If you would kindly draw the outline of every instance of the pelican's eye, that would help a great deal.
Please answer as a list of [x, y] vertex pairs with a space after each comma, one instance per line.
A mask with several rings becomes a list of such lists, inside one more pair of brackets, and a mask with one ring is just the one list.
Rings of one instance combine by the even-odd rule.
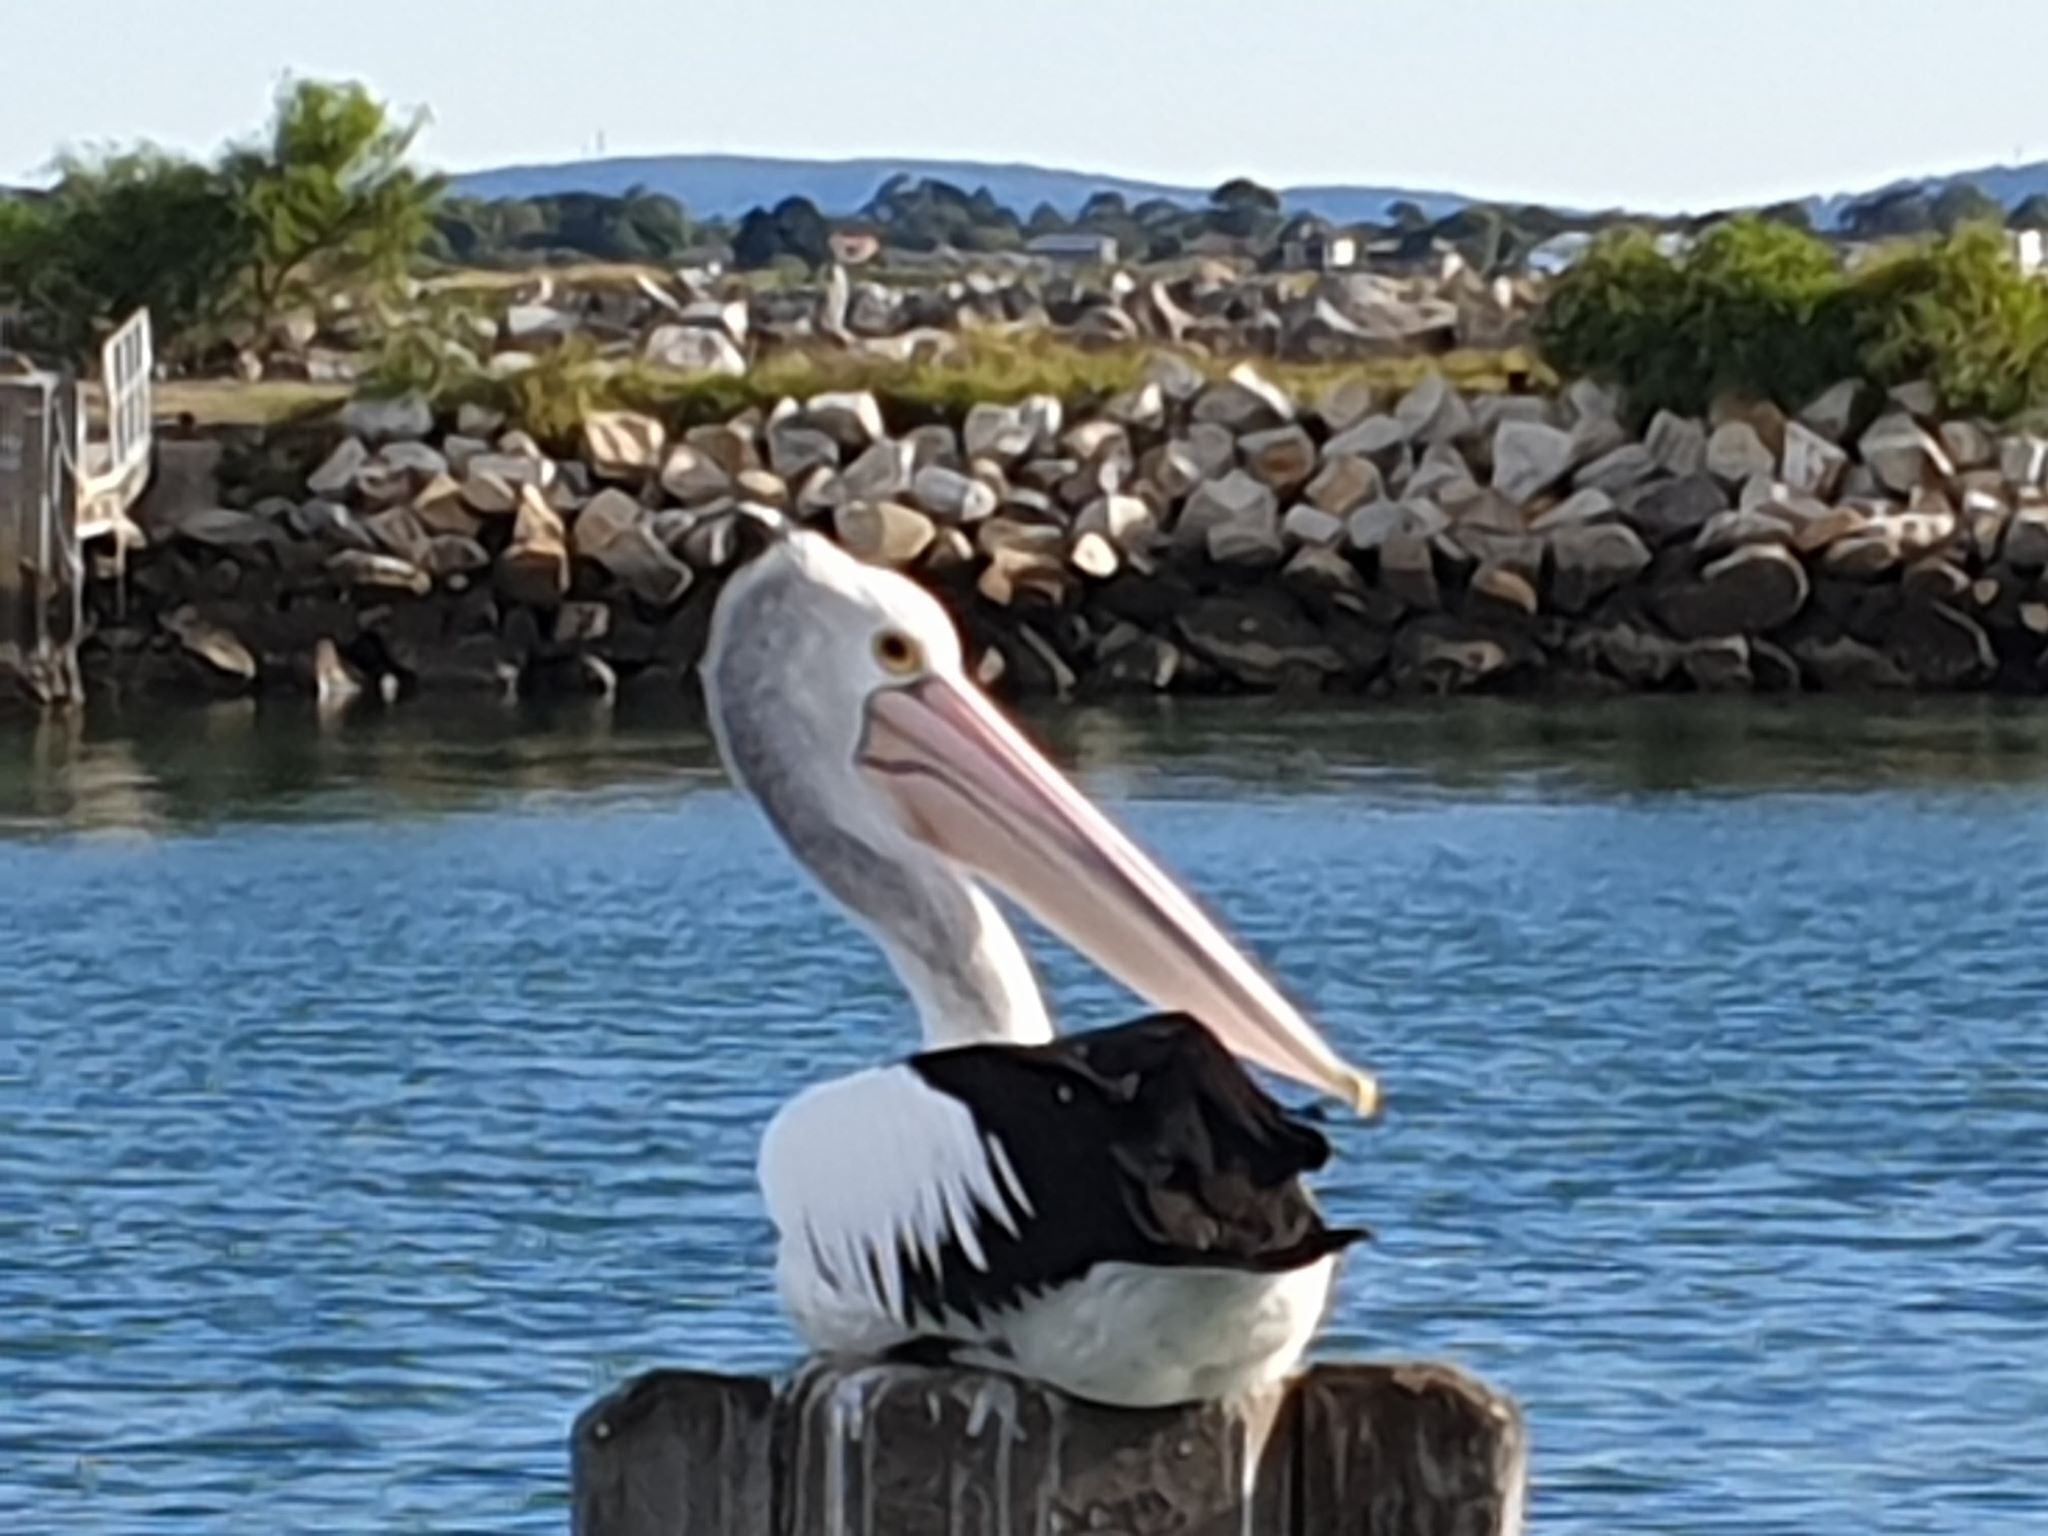
[[885, 671], [898, 676], [907, 676], [923, 670], [924, 658], [922, 648], [913, 638], [897, 630], [886, 630], [875, 636], [874, 655]]

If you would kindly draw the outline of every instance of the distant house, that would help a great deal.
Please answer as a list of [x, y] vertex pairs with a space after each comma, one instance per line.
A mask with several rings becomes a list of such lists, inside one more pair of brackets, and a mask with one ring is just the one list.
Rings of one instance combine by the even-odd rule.
[[1064, 232], [1039, 235], [1025, 245], [1026, 254], [1040, 259], [1065, 265], [1112, 265], [1117, 262], [1119, 253], [1118, 243], [1114, 236], [1085, 232]]
[[1366, 250], [1367, 265], [1375, 269], [1447, 282], [1469, 265], [1454, 243], [1423, 229], [1371, 241]]
[[828, 238], [834, 260], [844, 266], [859, 266], [874, 260], [881, 250], [881, 242], [875, 234], [859, 231], [833, 231]]
[[2048, 236], [2040, 229], [2018, 229], [2008, 231], [2008, 240], [2013, 258], [2022, 273], [2030, 276], [2048, 273]]
[[1279, 238], [1278, 255], [1280, 268], [1293, 271], [1332, 271], [1351, 269], [1359, 263], [1360, 243], [1356, 235], [1338, 230], [1324, 219], [1311, 215], [1301, 215], [1286, 225]]
[[1547, 276], [1559, 275], [1573, 266], [1591, 245], [1594, 238], [1589, 232], [1574, 230], [1562, 232], [1543, 241], [1528, 251], [1524, 263], [1529, 270]]

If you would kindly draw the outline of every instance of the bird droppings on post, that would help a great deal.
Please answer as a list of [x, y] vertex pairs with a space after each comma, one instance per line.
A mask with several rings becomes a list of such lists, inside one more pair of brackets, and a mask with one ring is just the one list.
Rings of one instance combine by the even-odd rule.
[[912, 1366], [814, 1363], [788, 1382], [662, 1370], [632, 1381], [585, 1412], [572, 1435], [573, 1527], [578, 1536], [1049, 1536], [1085, 1530], [1179, 1536], [1519, 1536], [1525, 1503], [1526, 1436], [1513, 1401], [1444, 1364], [1324, 1365], [1255, 1402], [1141, 1410], [1103, 1408], [1006, 1375]]

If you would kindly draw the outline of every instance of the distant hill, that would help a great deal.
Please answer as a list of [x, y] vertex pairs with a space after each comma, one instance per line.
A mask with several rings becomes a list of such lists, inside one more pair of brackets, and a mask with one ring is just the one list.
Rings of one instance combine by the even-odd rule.
[[[855, 214], [888, 178], [897, 174], [948, 181], [970, 192], [985, 186], [1003, 204], [1024, 215], [1045, 202], [1071, 218], [1094, 192], [1115, 191], [1131, 202], [1157, 197], [1199, 206], [1210, 190], [1109, 175], [1032, 166], [965, 161], [876, 158], [834, 161], [749, 156], [681, 154], [508, 167], [455, 176], [454, 191], [482, 198], [522, 198], [576, 191], [618, 195], [635, 186], [674, 197], [699, 217], [732, 218], [792, 195], [806, 196], [829, 216]], [[1447, 193], [1376, 187], [1324, 186], [1281, 190], [1288, 212], [1309, 211], [1339, 222], [1383, 220], [1390, 205], [1407, 199], [1434, 220], [1462, 207], [1470, 200]]]
[[1916, 189], [1932, 197], [1954, 185], [1974, 185], [2011, 211], [2035, 195], [2048, 194], [2048, 160], [2014, 166], [2002, 165], [1921, 177], [1901, 178], [1882, 187], [1858, 193], [1842, 193], [1808, 199], [1806, 204], [1817, 226], [1828, 228], [1838, 224], [1845, 208], [1865, 199]]
[[[483, 198], [520, 198], [579, 190], [616, 196], [635, 186], [672, 196], [699, 217], [731, 218], [791, 195], [805, 196], [831, 217], [854, 214], [892, 174], [941, 179], [971, 191], [986, 186], [1000, 202], [1023, 215], [1045, 202], [1072, 218], [1092, 193], [1114, 190], [1133, 202], [1158, 196], [1194, 206], [1206, 201], [1209, 189], [1057, 168], [954, 160], [872, 158], [835, 161], [719, 154], [678, 154], [505, 167], [455, 176], [458, 193]], [[1415, 203], [1431, 219], [1441, 218], [1473, 201], [1456, 193], [1375, 186], [1319, 185], [1279, 189], [1287, 212], [1313, 212], [1340, 223], [1386, 221], [1388, 207], [1403, 200]], [[1933, 194], [1959, 181], [1976, 184], [2011, 210], [2033, 195], [2048, 193], [2048, 161], [2016, 166], [1998, 166], [1901, 180], [1878, 190], [1815, 195], [1804, 202], [1818, 227], [1836, 226], [1845, 208], [1863, 198], [1914, 186]]]

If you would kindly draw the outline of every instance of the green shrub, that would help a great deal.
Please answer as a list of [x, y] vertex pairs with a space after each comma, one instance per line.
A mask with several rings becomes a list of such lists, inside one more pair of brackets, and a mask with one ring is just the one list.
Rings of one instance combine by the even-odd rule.
[[1970, 225], [1944, 241], [1904, 248], [1877, 260], [1851, 280], [1866, 367], [1882, 383], [1924, 376], [1934, 384], [1946, 407], [2003, 419], [2048, 400], [2048, 284], [2019, 272], [1999, 229]]
[[1950, 409], [2005, 417], [2048, 398], [2048, 286], [2019, 272], [1999, 231], [1970, 225], [1945, 238], [1901, 247], [1854, 272], [1845, 271], [1825, 241], [1790, 226], [1744, 217], [1714, 227], [1683, 258], [1666, 256], [1646, 232], [1631, 230], [1606, 235], [1557, 283], [1537, 323], [1538, 340], [1548, 362], [1562, 374], [1589, 374], [1622, 387], [1638, 417], [1664, 407], [1698, 415], [1720, 394], [1738, 392], [1797, 408], [1838, 378], [1861, 375], [1884, 387], [1925, 376]]

